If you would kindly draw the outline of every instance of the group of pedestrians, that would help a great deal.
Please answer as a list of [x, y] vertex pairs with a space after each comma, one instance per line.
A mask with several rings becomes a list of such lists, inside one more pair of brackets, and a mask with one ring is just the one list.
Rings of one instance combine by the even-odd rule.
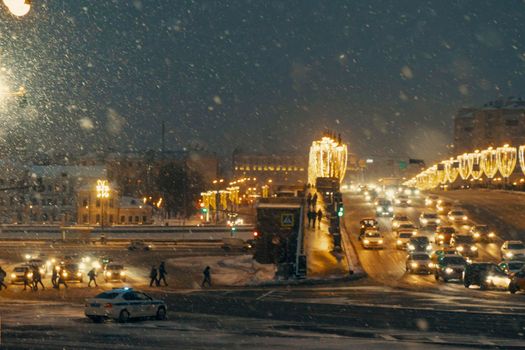
[[308, 210], [315, 210], [317, 203], [318, 198], [317, 193], [314, 193], [313, 197], [311, 193], [308, 193], [307, 198]]
[[151, 270], [150, 271], [150, 287], [152, 287], [154, 283], [156, 285], [155, 286], [159, 287], [161, 281], [163, 282], [165, 286], [168, 286], [166, 279], [166, 275], [168, 274], [165, 267], [165, 263], [161, 262], [158, 268], [158, 270], [156, 266], [152, 266]]
[[65, 279], [63, 273], [62, 274], [60, 270], [61, 270], [60, 266], [53, 266], [52, 269], [51, 281], [54, 289], [60, 289], [60, 285], [64, 285], [66, 289], [68, 286]]
[[323, 217], [323, 213], [321, 209], [320, 208], [317, 212], [314, 210], [309, 210], [307, 214], [308, 221], [308, 225], [309, 229], [310, 227], [315, 229], [316, 227], [316, 220], [318, 224], [317, 228], [319, 228], [320, 229], [322, 217]]

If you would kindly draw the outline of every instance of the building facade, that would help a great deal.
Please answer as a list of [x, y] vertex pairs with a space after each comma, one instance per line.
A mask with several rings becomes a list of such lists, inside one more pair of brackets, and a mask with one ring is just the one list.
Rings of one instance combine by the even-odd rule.
[[454, 155], [462, 154], [468, 152], [472, 152], [477, 149], [484, 149], [490, 146], [497, 147], [508, 144], [516, 147], [525, 144], [525, 100], [513, 98], [505, 100], [492, 101], [479, 108], [463, 108], [458, 111], [454, 119], [454, 147], [453, 151]]
[[307, 154], [303, 155], [292, 154], [274, 153], [267, 154], [234, 152], [232, 163], [232, 171], [234, 179], [246, 178], [255, 178], [258, 184], [264, 184], [271, 180], [274, 185], [302, 186], [306, 184], [308, 175], [307, 169], [308, 159]]

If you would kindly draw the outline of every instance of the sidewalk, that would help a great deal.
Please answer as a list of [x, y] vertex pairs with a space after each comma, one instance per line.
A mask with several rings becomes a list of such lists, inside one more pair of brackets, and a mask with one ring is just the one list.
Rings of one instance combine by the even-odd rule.
[[308, 220], [305, 214], [304, 249], [307, 259], [307, 278], [337, 278], [349, 276], [350, 265], [344, 252], [334, 252], [334, 248], [332, 236], [329, 232], [329, 224], [326, 218], [326, 214], [322, 197], [318, 195], [316, 211], [320, 208], [323, 210], [323, 219], [319, 228], [317, 220], [314, 228], [308, 227]]

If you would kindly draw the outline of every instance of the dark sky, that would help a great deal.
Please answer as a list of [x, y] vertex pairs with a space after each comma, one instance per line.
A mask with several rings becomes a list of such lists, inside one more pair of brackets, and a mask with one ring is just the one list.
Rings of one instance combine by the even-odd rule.
[[350, 149], [361, 155], [389, 153], [436, 159], [451, 139], [452, 116], [459, 107], [482, 104], [497, 97], [519, 96], [525, 89], [525, 3], [521, 1], [363, 1], [286, 1], [78, 0], [35, 1], [31, 14], [21, 20], [2, 13], [0, 22], [0, 77], [10, 86], [25, 85], [30, 93], [30, 106], [22, 110], [9, 104], [0, 109], [3, 123], [2, 134], [6, 139], [21, 132], [42, 150], [111, 147], [118, 149], [160, 147], [160, 122], [166, 120], [169, 147], [174, 149], [189, 145], [199, 145], [227, 155], [237, 146], [247, 150], [273, 151], [286, 150], [307, 151], [308, 144], [326, 128], [336, 129], [350, 143]]

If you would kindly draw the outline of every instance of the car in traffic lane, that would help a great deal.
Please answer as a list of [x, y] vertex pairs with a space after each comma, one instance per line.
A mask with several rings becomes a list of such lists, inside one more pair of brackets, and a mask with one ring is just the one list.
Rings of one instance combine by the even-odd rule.
[[502, 245], [501, 250], [501, 260], [518, 260], [525, 259], [525, 246], [521, 240], [513, 240], [509, 241], [505, 241]]
[[450, 242], [450, 247], [453, 247], [460, 254], [465, 257], [473, 258], [478, 257], [479, 254], [478, 249], [472, 236], [468, 234], [458, 234], [456, 233], [452, 235]]
[[415, 236], [415, 234], [411, 231], [402, 231], [397, 234], [396, 244], [396, 248], [406, 250], [409, 242], [411, 238]]
[[368, 229], [377, 230], [378, 228], [378, 221], [373, 218], [365, 218], [360, 221], [360, 229], [359, 238], [360, 240], [362, 236]]
[[379, 249], [383, 249], [384, 247], [384, 238], [380, 232], [379, 231], [375, 231], [369, 230], [370, 231], [366, 231], [362, 239], [361, 238], [362, 245], [364, 249], [370, 249], [374, 248]]
[[455, 227], [447, 226], [438, 226], [436, 230], [435, 235], [434, 242], [439, 245], [449, 245], [452, 237], [456, 232], [457, 231], [453, 228]]
[[420, 214], [419, 220], [420, 224], [422, 227], [433, 226], [438, 226], [441, 222], [441, 220], [436, 213], [430, 212], [424, 212]]
[[119, 281], [126, 282], [126, 272], [124, 266], [121, 264], [113, 263], [109, 263], [111, 264], [108, 264], [104, 272], [104, 276], [105, 282]]
[[461, 280], [463, 276], [463, 273], [467, 264], [466, 260], [462, 256], [454, 255], [446, 255], [439, 258], [438, 257], [438, 261], [435, 265], [434, 275], [436, 280], [442, 279], [444, 282], [448, 282], [450, 280]]
[[85, 315], [94, 322], [98, 323], [108, 319], [112, 319], [122, 323], [127, 322], [132, 319], [141, 318], [149, 318], [153, 317], [159, 320], [164, 320], [167, 316], [167, 307], [164, 301], [155, 299], [144, 293], [130, 288], [123, 288], [106, 291], [99, 294], [93, 298], [87, 299], [85, 305]]
[[509, 284], [509, 290], [511, 294], [513, 294], [520, 290], [525, 290], [525, 270], [521, 270], [511, 276], [511, 281]]
[[470, 229], [470, 233], [477, 242], [494, 242], [497, 238], [497, 237], [494, 231], [490, 230], [488, 226], [486, 225], [476, 224]]
[[433, 271], [434, 265], [429, 255], [425, 253], [417, 252], [408, 255], [406, 263], [406, 271], [409, 273], [420, 273], [431, 274]]
[[510, 275], [514, 273], [516, 273], [524, 269], [525, 265], [525, 261], [511, 260], [509, 261], [504, 261], [497, 265], [505, 272]]
[[455, 209], [448, 212], [447, 216], [450, 221], [455, 223], [459, 223], [459, 222], [463, 223], [467, 223], [468, 221], [468, 217], [464, 210]]
[[407, 249], [410, 253], [419, 252], [423, 252], [430, 253], [432, 250], [432, 246], [428, 237], [424, 236], [413, 236], [409, 241], [407, 245]]
[[507, 274], [496, 264], [488, 262], [478, 262], [466, 265], [466, 267], [463, 276], [464, 287], [468, 288], [472, 285], [476, 285], [483, 289], [493, 288], [508, 289], [511, 280]]
[[396, 214], [392, 219], [392, 228], [394, 228], [394, 229], [398, 227], [402, 224], [411, 224], [411, 222], [407, 215], [402, 215]]

